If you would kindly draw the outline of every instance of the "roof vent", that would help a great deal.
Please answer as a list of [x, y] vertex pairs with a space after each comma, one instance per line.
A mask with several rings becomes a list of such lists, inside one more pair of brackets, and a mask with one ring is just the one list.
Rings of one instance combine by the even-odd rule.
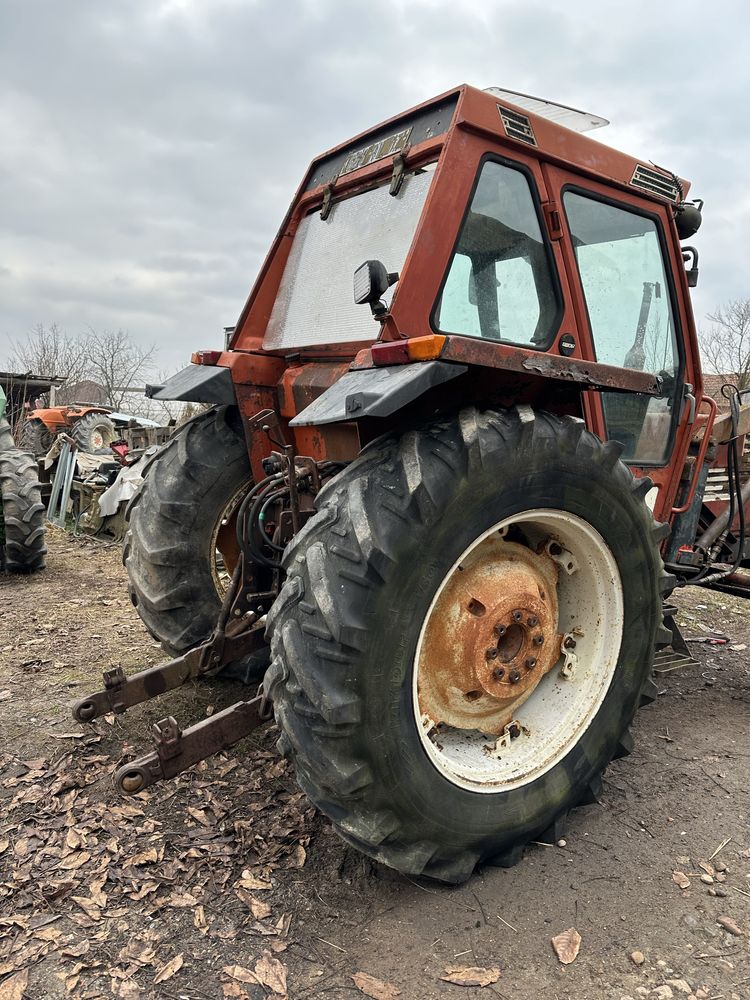
[[666, 198], [674, 202], [679, 202], [681, 198], [681, 191], [679, 185], [674, 178], [642, 165], [637, 164], [630, 182], [631, 185], [653, 194]]
[[529, 118], [521, 113], [506, 108], [498, 104], [497, 107], [506, 133], [508, 137], [516, 139], [533, 146], [537, 146], [537, 142]]
[[578, 132], [584, 132], [605, 126], [609, 124], [607, 119], [561, 104], [518, 92], [496, 87], [490, 87], [485, 90], [493, 95], [495, 99], [508, 103], [514, 107], [527, 111]]

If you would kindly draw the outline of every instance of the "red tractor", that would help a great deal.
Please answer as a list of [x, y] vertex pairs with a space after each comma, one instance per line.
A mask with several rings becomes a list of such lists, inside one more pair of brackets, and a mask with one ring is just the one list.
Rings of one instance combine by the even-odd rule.
[[[179, 430], [154, 459], [132, 507], [125, 556], [133, 601], [148, 628], [177, 658], [128, 678], [118, 669], [106, 672], [104, 689], [76, 703], [79, 722], [124, 709], [211, 670], [227, 668], [262, 681], [261, 693], [183, 731], [171, 717], [157, 724], [155, 751], [120, 768], [116, 781], [124, 791], [137, 791], [236, 741], [273, 713], [300, 785], [348, 843], [400, 871], [459, 882], [482, 860], [507, 865], [577, 804], [596, 799], [607, 762], [629, 749], [629, 726], [639, 705], [653, 697], [652, 665], [677, 638], [666, 597], [690, 581], [744, 586], [746, 486], [739, 484], [740, 443], [750, 418], [736, 397], [722, 421], [704, 389], [688, 287], [697, 279], [698, 252], [683, 244], [701, 225], [701, 204], [687, 200], [688, 182], [581, 134], [602, 120], [520, 95], [461, 86], [378, 126], [312, 161], [225, 349], [198, 351], [191, 366], [151, 394], [212, 406]], [[707, 474], [721, 460], [729, 501], [721, 511], [702, 503]]]

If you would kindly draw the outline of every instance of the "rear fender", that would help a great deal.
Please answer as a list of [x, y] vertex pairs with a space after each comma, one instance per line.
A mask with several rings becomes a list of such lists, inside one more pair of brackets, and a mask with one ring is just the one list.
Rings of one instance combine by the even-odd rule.
[[468, 366], [437, 361], [429, 361], [412, 364], [381, 367], [347, 372], [290, 421], [290, 427], [318, 426], [359, 420], [365, 417], [387, 417], [402, 409], [429, 389], [464, 374]]
[[237, 401], [230, 368], [191, 364], [170, 378], [162, 385], [146, 385], [145, 396], [158, 400], [192, 402], [221, 405], [236, 405]]

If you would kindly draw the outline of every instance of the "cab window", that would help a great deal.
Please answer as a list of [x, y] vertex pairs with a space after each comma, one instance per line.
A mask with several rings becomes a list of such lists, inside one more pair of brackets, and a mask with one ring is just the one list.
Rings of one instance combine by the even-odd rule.
[[670, 295], [657, 225], [653, 218], [569, 190], [562, 196], [584, 293], [597, 361], [616, 366], [650, 372], [661, 376], [665, 393], [661, 398], [608, 392], [601, 393], [609, 438], [620, 441], [624, 446], [623, 458], [634, 464], [661, 464], [667, 457], [671, 439], [680, 364]]
[[440, 331], [494, 341], [541, 348], [548, 346], [557, 326], [559, 304], [556, 281], [542, 234], [537, 211], [526, 174], [522, 171], [493, 161], [487, 161], [483, 165], [435, 312], [435, 324]]

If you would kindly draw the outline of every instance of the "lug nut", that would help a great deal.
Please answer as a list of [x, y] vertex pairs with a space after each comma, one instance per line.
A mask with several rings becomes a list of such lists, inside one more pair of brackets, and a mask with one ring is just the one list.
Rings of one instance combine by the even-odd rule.
[[527, 619], [527, 623], [529, 627], [534, 627], [538, 624], [539, 620], [537, 616], [532, 615]]
[[511, 684], [515, 684], [519, 682], [521, 678], [519, 671], [515, 669], [512, 669], [509, 675], [509, 679]]
[[506, 627], [500, 623], [497, 623], [494, 627], [494, 631], [496, 635], [500, 636], [504, 635], [506, 631]]
[[541, 646], [544, 642], [544, 637], [541, 635], [536, 635], [533, 639], [533, 644], [537, 646]]
[[532, 669], [536, 665], [537, 661], [536, 657], [528, 657], [525, 661], [525, 665], [527, 669]]
[[496, 647], [491, 647], [486, 650], [485, 654], [486, 660], [492, 660], [498, 657], [498, 651]]
[[492, 676], [494, 680], [502, 680], [505, 675], [505, 671], [503, 667], [498, 667], [493, 670]]
[[523, 612], [519, 610], [515, 610], [512, 614], [513, 622], [520, 622], [523, 617]]

